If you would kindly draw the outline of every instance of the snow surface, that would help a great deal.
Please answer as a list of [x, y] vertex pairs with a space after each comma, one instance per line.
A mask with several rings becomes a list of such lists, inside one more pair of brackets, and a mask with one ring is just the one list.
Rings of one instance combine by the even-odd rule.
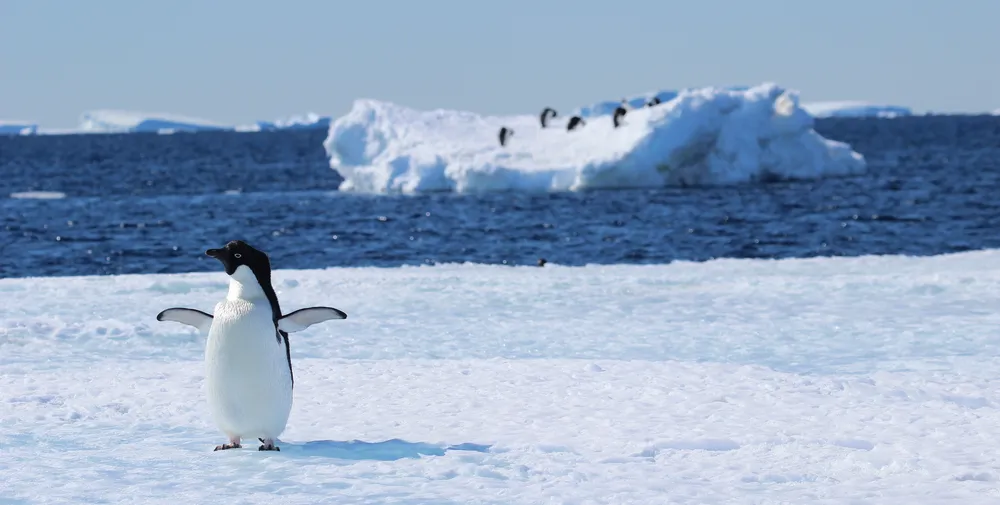
[[907, 107], [892, 105], [879, 105], [861, 101], [826, 101], [805, 103], [801, 106], [816, 118], [836, 117], [872, 117], [887, 118], [913, 115], [913, 111]]
[[[422, 111], [375, 100], [356, 100], [351, 111], [333, 122], [324, 145], [333, 169], [346, 179], [339, 189], [375, 193], [445, 191], [463, 192], [496, 190], [571, 191], [593, 188], [655, 187], [667, 185], [726, 184], [774, 178], [808, 178], [864, 172], [865, 159], [846, 144], [822, 138], [813, 128], [813, 118], [798, 105], [798, 96], [770, 83], [746, 89], [706, 88], [682, 91], [672, 100], [653, 108], [638, 108], [629, 112], [622, 127], [615, 129], [609, 117], [594, 117], [580, 130], [566, 132], [565, 114], [555, 118], [547, 129], [540, 129], [538, 114], [505, 117], [483, 116], [470, 112], [444, 110]], [[497, 135], [503, 125], [516, 131], [505, 148], [499, 145]]]
[[37, 125], [31, 122], [14, 120], [0, 120], [0, 135], [30, 135], [35, 134], [38, 129]]
[[785, 260], [725, 260], [652, 266], [524, 267], [461, 265], [275, 271], [275, 284], [285, 312], [320, 303], [346, 310], [349, 319], [325, 323], [292, 335], [296, 401], [278, 453], [262, 453], [255, 448], [212, 453], [223, 439], [208, 418], [203, 389], [203, 337], [190, 327], [154, 321], [160, 309], [180, 305], [208, 310], [227, 291], [224, 273], [2, 279], [0, 313], [0, 451], [0, 495], [14, 503], [261, 503], [732, 504], [995, 504], [1000, 498], [1000, 250], [944, 256]]

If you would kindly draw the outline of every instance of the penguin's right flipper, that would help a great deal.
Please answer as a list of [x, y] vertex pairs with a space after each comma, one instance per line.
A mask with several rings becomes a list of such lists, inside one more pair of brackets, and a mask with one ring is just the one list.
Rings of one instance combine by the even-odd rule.
[[156, 317], [158, 321], [172, 321], [188, 325], [196, 328], [204, 334], [208, 333], [213, 320], [213, 316], [197, 309], [183, 308], [169, 308], [159, 313]]
[[311, 307], [294, 311], [281, 317], [278, 321], [278, 329], [290, 333], [301, 331], [315, 324], [333, 319], [346, 319], [347, 314], [337, 309], [329, 307]]

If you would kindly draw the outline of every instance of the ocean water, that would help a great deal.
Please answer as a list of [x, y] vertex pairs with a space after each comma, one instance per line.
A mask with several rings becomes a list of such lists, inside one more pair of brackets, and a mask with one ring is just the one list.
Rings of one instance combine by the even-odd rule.
[[849, 142], [869, 160], [869, 173], [860, 176], [718, 187], [665, 188], [540, 194], [506, 192], [472, 195], [438, 194], [395, 196], [346, 194], [336, 190], [342, 179], [328, 167], [322, 145], [326, 131], [0, 137], [0, 194], [17, 196], [1, 199], [0, 277], [12, 277], [213, 271], [218, 267], [203, 251], [240, 237], [271, 253], [276, 268], [289, 269], [466, 262], [515, 265], [535, 263], [541, 257], [558, 264], [661, 263], [719, 258], [776, 258], [881, 254], [931, 255], [1000, 246], [1000, 116], [931, 116], [888, 119], [819, 119], [816, 130], [828, 138]]

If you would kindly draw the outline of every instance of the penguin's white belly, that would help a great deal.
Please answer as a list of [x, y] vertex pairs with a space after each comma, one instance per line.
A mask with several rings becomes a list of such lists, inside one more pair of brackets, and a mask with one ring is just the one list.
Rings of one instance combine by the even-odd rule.
[[277, 438], [285, 428], [292, 405], [292, 383], [284, 342], [276, 333], [269, 304], [266, 300], [256, 302], [226, 299], [216, 306], [206, 348], [206, 380], [208, 405], [216, 424], [227, 436], [247, 438]]

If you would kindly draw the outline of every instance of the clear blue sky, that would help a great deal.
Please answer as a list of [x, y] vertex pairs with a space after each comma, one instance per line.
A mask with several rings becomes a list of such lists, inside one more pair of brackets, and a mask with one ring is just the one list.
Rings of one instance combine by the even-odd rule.
[[191, 115], [227, 123], [244, 123], [310, 111], [340, 116], [356, 98], [380, 98], [420, 108], [456, 108], [488, 113], [534, 112], [547, 105], [562, 109], [649, 90], [709, 85], [754, 84], [769, 80], [801, 91], [803, 101], [854, 99], [906, 105], [919, 110], [974, 112], [1000, 109], [1000, 0], [684, 0], [243, 0], [0, 0], [0, 119], [22, 119], [53, 127], [75, 127], [79, 114], [87, 109], [114, 108]]

